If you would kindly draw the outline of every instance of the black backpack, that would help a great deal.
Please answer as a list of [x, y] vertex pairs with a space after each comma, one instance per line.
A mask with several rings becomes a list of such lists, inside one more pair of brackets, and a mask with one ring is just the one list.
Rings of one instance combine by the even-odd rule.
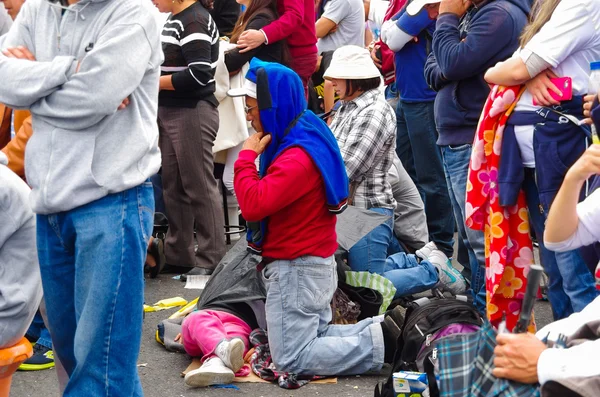
[[407, 304], [405, 317], [392, 365], [392, 371], [383, 385], [376, 385], [374, 397], [392, 397], [396, 395], [393, 388], [393, 373], [400, 371], [414, 371], [427, 373], [430, 395], [432, 397], [439, 397], [439, 392], [435, 378], [434, 367], [437, 351], [435, 347], [435, 333], [453, 324], [473, 325], [479, 328], [483, 323], [483, 319], [477, 310], [461, 296], [449, 298], [440, 296], [433, 298], [420, 298]]

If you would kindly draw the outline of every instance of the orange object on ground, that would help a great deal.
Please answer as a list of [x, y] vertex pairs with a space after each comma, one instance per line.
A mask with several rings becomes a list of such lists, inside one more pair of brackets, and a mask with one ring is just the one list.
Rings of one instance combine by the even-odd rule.
[[26, 338], [22, 338], [16, 345], [6, 348], [0, 350], [0, 397], [7, 397], [9, 396], [12, 379], [14, 373], [20, 365], [24, 361], [31, 357], [33, 353], [31, 343]]

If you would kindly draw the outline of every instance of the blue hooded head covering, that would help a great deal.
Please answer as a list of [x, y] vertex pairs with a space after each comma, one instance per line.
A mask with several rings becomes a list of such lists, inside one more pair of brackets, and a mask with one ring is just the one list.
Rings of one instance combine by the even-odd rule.
[[[336, 140], [328, 126], [311, 111], [307, 109], [307, 104], [302, 83], [297, 74], [290, 69], [280, 64], [267, 62], [254, 58], [245, 78], [257, 84], [257, 99], [261, 123], [265, 133], [271, 134], [271, 141], [260, 158], [259, 174], [261, 178], [265, 176], [269, 167], [283, 151], [292, 147], [300, 147], [307, 153], [320, 172], [325, 186], [327, 206], [332, 213], [339, 214], [345, 210], [349, 193], [349, 183], [344, 163]], [[265, 219], [258, 224], [249, 223], [248, 240], [250, 250], [259, 254], [267, 231]]]

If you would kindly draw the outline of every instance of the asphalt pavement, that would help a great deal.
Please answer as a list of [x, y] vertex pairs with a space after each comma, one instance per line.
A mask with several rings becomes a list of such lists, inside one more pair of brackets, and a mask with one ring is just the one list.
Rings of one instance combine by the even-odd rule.
[[[373, 396], [373, 390], [378, 381], [383, 381], [390, 368], [385, 366], [380, 375], [345, 377], [339, 377], [336, 384], [314, 385], [310, 384], [296, 390], [284, 390], [274, 384], [242, 383], [235, 384], [240, 390], [211, 388], [193, 389], [186, 386], [180, 374], [190, 363], [190, 358], [183, 354], [167, 352], [164, 347], [155, 341], [154, 336], [157, 324], [178, 309], [171, 309], [147, 314], [144, 322], [142, 344], [138, 362], [139, 373], [146, 397], [232, 396], [275, 397], [306, 396], [325, 396], [329, 397], [348, 396]], [[13, 378], [11, 397], [59, 397], [58, 385], [55, 369], [41, 371], [17, 372]], [[162, 274], [157, 279], [146, 279], [145, 297], [146, 303], [153, 303], [162, 299], [180, 296], [188, 300], [196, 299], [200, 291], [184, 289], [184, 282], [172, 279], [173, 275]], [[535, 307], [535, 314], [538, 328], [553, 320], [548, 302], [538, 301]]]

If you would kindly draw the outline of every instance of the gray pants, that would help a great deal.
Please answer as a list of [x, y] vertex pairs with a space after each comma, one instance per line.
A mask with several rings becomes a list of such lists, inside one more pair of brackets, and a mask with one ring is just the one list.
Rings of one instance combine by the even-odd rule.
[[[214, 269], [225, 253], [224, 216], [217, 183], [213, 175], [213, 158], [212, 149], [219, 125], [219, 111], [207, 101], [200, 101], [195, 108], [158, 107], [158, 120], [160, 135], [159, 145], [162, 153], [162, 175], [164, 200], [169, 222], [169, 228], [165, 243], [166, 262], [171, 265]], [[195, 226], [198, 249], [195, 253], [193, 234]]]

